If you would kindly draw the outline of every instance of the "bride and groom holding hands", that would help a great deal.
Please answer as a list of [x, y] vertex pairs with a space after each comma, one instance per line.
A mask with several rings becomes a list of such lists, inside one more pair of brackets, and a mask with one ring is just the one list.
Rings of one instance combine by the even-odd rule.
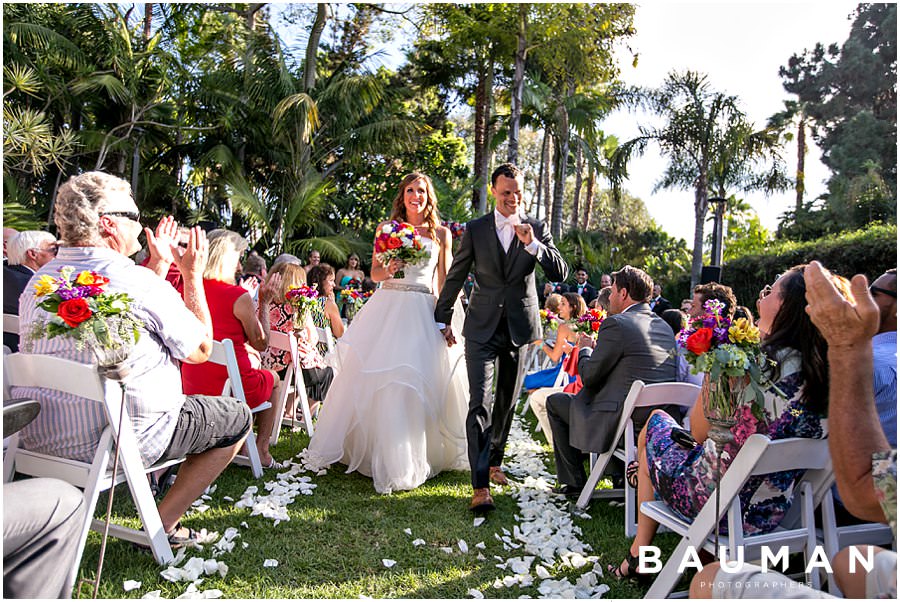
[[[548, 280], [564, 281], [569, 269], [542, 223], [519, 214], [524, 185], [524, 174], [510, 163], [499, 166], [491, 175], [491, 191], [496, 200], [496, 209], [468, 223], [456, 255], [452, 258], [450, 230], [440, 225], [433, 185], [427, 176], [416, 172], [405, 177], [394, 201], [390, 219], [413, 224], [431, 256], [420, 265], [406, 266], [395, 259], [382, 266], [373, 252], [372, 279], [384, 283], [359, 312], [338, 345], [342, 368], [323, 404], [316, 431], [303, 457], [308, 467], [319, 468], [338, 462], [373, 479], [375, 489], [382, 493], [415, 488], [443, 470], [470, 469], [473, 489], [472, 511], [484, 511], [494, 508], [489, 483], [506, 484], [501, 466], [515, 406], [514, 398], [520, 349], [542, 335], [534, 276], [535, 266], [540, 263]], [[464, 316], [458, 296], [470, 272], [476, 281]], [[497, 361], [496, 394], [492, 391]]]

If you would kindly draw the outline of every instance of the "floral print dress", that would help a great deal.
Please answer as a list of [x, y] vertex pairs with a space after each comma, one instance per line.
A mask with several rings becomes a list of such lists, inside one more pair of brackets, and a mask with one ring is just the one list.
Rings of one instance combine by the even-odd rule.
[[[653, 414], [647, 425], [647, 449], [649, 473], [657, 498], [663, 500], [686, 520], [693, 520], [715, 489], [715, 470], [717, 459], [714, 443], [710, 439], [688, 451], [675, 443], [670, 438], [671, 430], [681, 426], [666, 414]], [[731, 462], [750, 435], [757, 433], [767, 435], [773, 440], [796, 437], [821, 439], [827, 435], [827, 421], [824, 415], [813, 412], [802, 399], [803, 385], [800, 355], [795, 349], [783, 349], [775, 358], [780, 370], [776, 386], [786, 395], [786, 400], [769, 391], [766, 396], [762, 419], [754, 416], [749, 406], [745, 407], [732, 431], [735, 441], [726, 445], [722, 458], [722, 475], [728, 470]], [[794, 485], [804, 471], [793, 470], [752, 477], [744, 486], [739, 495], [743, 514], [744, 534], [749, 535], [770, 532], [779, 524], [790, 506]], [[719, 531], [726, 531], [724, 518]]]

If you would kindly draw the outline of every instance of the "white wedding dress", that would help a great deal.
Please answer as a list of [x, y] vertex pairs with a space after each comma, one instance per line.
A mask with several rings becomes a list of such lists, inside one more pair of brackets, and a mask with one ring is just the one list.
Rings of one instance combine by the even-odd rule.
[[[449, 349], [434, 320], [435, 296], [430, 292], [439, 255], [433, 251], [428, 261], [421, 266], [406, 266], [404, 278], [387, 280], [359, 311], [338, 344], [341, 369], [327, 393], [309, 447], [300, 454], [305, 466], [315, 470], [340, 462], [347, 465], [347, 472], [357, 471], [372, 478], [377, 492], [414, 489], [443, 470], [468, 469], [465, 423], [468, 393], [462, 344], [458, 343]], [[432, 252], [434, 245], [430, 239], [422, 238], [427, 249]], [[461, 321], [462, 310], [453, 312]]]

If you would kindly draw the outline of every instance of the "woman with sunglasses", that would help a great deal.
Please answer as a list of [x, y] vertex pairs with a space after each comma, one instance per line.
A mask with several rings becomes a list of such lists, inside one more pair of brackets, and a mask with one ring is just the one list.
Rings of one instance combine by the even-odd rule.
[[[738, 422], [731, 428], [735, 441], [726, 445], [722, 458], [723, 475], [742, 445], [752, 433], [762, 433], [773, 439], [796, 437], [823, 438], [827, 435], [824, 420], [827, 414], [828, 386], [827, 344], [806, 313], [804, 265], [792, 268], [761, 290], [757, 304], [762, 348], [774, 363], [769, 376], [786, 398], [771, 390], [766, 392], [762, 420], [748, 412], [737, 414]], [[713, 446], [704, 445], [710, 427], [703, 410], [703, 399], [708, 393], [708, 379], [701, 390], [701, 397], [691, 411], [691, 434], [696, 443], [689, 448], [673, 440], [673, 432], [682, 430], [679, 424], [663, 411], [655, 410], [638, 437], [638, 506], [646, 500], [661, 499], [688, 521], [693, 520], [715, 489], [714, 469], [718, 460]], [[777, 527], [790, 505], [794, 484], [802, 471], [789, 471], [750, 478], [739, 493], [745, 534], [767, 533]], [[639, 514], [637, 534], [624, 561], [607, 569], [619, 578], [639, 578], [637, 557], [641, 546], [650, 546], [659, 524], [643, 514]], [[844, 296], [849, 296], [849, 284], [846, 279], [832, 274], [831, 279]]]

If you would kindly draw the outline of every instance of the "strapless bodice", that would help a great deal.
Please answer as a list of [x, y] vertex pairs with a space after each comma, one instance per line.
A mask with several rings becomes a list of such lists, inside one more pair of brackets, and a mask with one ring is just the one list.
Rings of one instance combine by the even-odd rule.
[[422, 241], [425, 248], [430, 254], [428, 259], [420, 264], [414, 266], [408, 265], [403, 268], [404, 278], [396, 278], [392, 279], [394, 283], [411, 285], [417, 288], [425, 286], [431, 291], [433, 284], [434, 274], [438, 261], [438, 255], [435, 251], [435, 246], [432, 240], [429, 238], [422, 237]]

